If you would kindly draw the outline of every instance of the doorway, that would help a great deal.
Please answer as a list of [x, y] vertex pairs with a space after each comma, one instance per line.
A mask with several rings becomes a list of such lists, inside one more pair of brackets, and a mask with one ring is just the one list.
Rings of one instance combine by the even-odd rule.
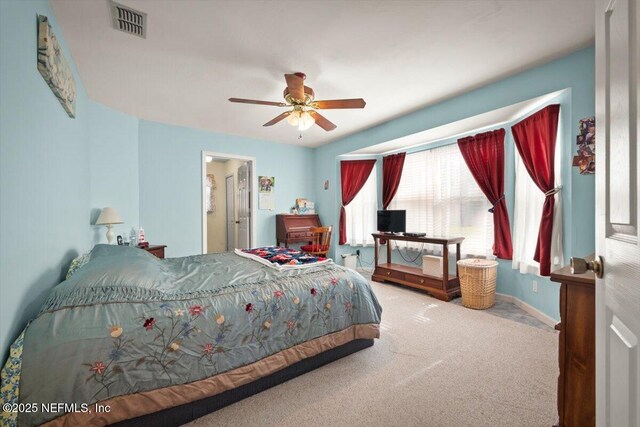
[[232, 251], [236, 248], [247, 248], [252, 247], [255, 240], [255, 216], [253, 210], [255, 204], [256, 186], [253, 182], [256, 164], [255, 158], [202, 151], [202, 231], [202, 254]]

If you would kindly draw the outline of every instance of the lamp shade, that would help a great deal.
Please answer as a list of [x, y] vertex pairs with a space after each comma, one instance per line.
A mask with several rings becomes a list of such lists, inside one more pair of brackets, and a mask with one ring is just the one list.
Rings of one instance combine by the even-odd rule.
[[96, 225], [118, 224], [122, 224], [123, 222], [119, 215], [115, 209], [111, 207], [106, 207], [102, 209], [102, 210], [96, 222]]

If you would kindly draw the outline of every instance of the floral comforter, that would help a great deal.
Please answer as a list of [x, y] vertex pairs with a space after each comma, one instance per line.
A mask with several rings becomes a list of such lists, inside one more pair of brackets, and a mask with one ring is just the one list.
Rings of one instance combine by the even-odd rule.
[[[206, 255], [160, 260], [142, 250], [120, 246], [98, 245], [93, 249], [90, 260], [69, 278], [53, 289], [41, 311], [25, 330], [21, 357], [9, 359], [13, 375], [19, 375], [19, 401], [4, 392], [4, 386], [16, 378], [3, 378], [3, 403], [40, 406], [46, 402], [60, 402], [65, 404], [90, 405], [113, 398], [201, 380], [254, 362], [301, 343], [358, 325], [376, 325], [380, 323], [381, 309], [367, 281], [357, 273], [331, 263], [301, 270], [277, 270], [231, 253]], [[3, 414], [4, 422], [22, 425], [37, 425], [56, 418], [78, 406], [63, 406], [57, 411], [20, 411], [15, 419]]]

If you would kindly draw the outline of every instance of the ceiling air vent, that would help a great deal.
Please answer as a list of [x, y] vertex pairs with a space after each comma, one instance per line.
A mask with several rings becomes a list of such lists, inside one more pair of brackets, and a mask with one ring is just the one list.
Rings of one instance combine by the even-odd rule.
[[146, 34], [147, 14], [112, 1], [111, 6], [112, 21], [115, 29], [144, 38], [146, 38]]

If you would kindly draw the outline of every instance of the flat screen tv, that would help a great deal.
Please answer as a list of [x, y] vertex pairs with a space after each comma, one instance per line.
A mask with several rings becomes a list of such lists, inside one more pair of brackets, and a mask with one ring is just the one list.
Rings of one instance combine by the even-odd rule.
[[402, 233], [406, 231], [406, 210], [377, 210], [377, 225], [378, 231], [382, 232], [391, 233]]

